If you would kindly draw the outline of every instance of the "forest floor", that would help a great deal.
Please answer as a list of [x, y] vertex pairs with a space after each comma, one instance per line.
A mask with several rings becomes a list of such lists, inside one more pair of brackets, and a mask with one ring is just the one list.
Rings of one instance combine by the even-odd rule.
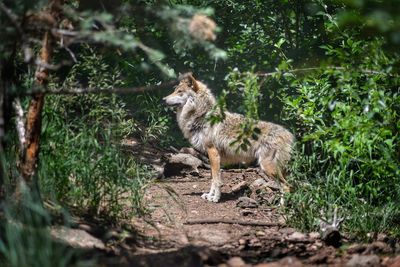
[[[195, 175], [187, 173], [160, 179], [147, 190], [145, 198], [150, 210], [149, 215], [146, 219], [134, 219], [131, 224], [133, 231], [103, 226], [97, 222], [81, 221], [77, 228], [85, 233], [78, 232], [75, 234], [82, 244], [89, 243], [95, 248], [99, 266], [149, 266], [174, 266], [197, 267], [208, 266], [231, 267], [251, 266], [264, 267], [287, 266], [400, 266], [399, 245], [398, 240], [391, 240], [382, 234], [368, 244], [355, 244], [343, 238], [343, 244], [339, 249], [327, 245], [321, 240], [319, 232], [302, 233], [286, 225], [284, 217], [278, 205], [280, 201], [279, 191], [273, 181], [267, 181], [262, 192], [256, 188], [261, 176], [256, 168], [222, 170], [223, 184], [221, 201], [217, 203], [209, 202], [201, 198], [202, 193], [207, 192], [210, 186], [210, 171], [206, 169], [199, 169], [199, 173]], [[88, 242], [84, 237], [88, 232], [99, 239], [90, 237]]]
[[[210, 174], [208, 170], [201, 170], [198, 176], [173, 177], [161, 180], [149, 189], [146, 194], [147, 202], [151, 205], [150, 224], [140, 220], [135, 220], [134, 227], [138, 231], [134, 235], [106, 245], [106, 253], [99, 253], [99, 266], [210, 266], [229, 267], [252, 266], [264, 267], [287, 266], [400, 266], [400, 257], [395, 257], [393, 244], [384, 239], [366, 244], [348, 244], [338, 249], [324, 244], [318, 233], [301, 233], [285, 225], [285, 221], [277, 207], [256, 206], [254, 202], [238, 201], [240, 197], [248, 193], [248, 188], [241, 186], [246, 181], [259, 179], [259, 174], [253, 169], [247, 170], [224, 170], [222, 174], [225, 184], [222, 189], [223, 193], [220, 202], [214, 203], [203, 200], [200, 196], [210, 188]], [[269, 195], [263, 198], [276, 202], [277, 191], [271, 190]], [[250, 224], [262, 223], [271, 225], [241, 225], [246, 222]], [[170, 194], [170, 187], [177, 194]]]

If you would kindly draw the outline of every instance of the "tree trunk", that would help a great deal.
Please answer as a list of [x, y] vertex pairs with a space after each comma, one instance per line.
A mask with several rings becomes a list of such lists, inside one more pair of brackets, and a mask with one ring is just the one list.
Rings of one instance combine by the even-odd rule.
[[[27, 185], [32, 190], [37, 186], [35, 179], [37, 168], [40, 143], [41, 126], [42, 118], [42, 113], [45, 97], [45, 93], [35, 93], [30, 101], [28, 111], [26, 117], [26, 145], [24, 153], [22, 153], [21, 165], [20, 166], [22, 179], [17, 186], [17, 196], [20, 192], [21, 188], [18, 188], [23, 184]], [[53, 37], [49, 30], [44, 33], [42, 48], [40, 54], [40, 61], [45, 64], [39, 66], [35, 74], [35, 82], [37, 86], [46, 88], [48, 81], [48, 69], [44, 67], [50, 63], [53, 51]], [[63, 0], [50, 0], [49, 7], [49, 13], [54, 19], [54, 21], [60, 21], [60, 16]]]

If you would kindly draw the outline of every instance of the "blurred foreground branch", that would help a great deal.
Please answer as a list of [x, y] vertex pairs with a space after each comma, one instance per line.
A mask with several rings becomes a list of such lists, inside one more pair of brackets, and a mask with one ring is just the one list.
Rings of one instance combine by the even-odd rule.
[[63, 95], [86, 94], [92, 94], [90, 93], [99, 94], [125, 94], [140, 93], [158, 90], [172, 87], [177, 84], [182, 80], [188, 77], [192, 73], [186, 73], [179, 76], [179, 78], [172, 80], [156, 85], [143, 86], [139, 87], [123, 88], [78, 88], [63, 89], [56, 90], [44, 88], [40, 86], [33, 87], [30, 91], [21, 94], [29, 95], [33, 95], [38, 93], [58, 95]]

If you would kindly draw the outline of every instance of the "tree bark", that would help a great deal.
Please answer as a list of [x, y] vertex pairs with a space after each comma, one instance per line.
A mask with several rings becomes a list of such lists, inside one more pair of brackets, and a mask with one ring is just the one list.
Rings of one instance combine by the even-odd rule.
[[[30, 100], [28, 111], [26, 117], [26, 145], [25, 150], [22, 156], [20, 168], [22, 181], [19, 182], [17, 186], [17, 196], [20, 191], [21, 184], [27, 185], [31, 190], [35, 188], [37, 184], [34, 180], [36, 175], [40, 143], [40, 139], [42, 119], [42, 111], [45, 99], [45, 93], [35, 93]], [[49, 30], [44, 33], [42, 46], [39, 58], [45, 65], [50, 63], [53, 51], [53, 38]], [[49, 73], [47, 68], [43, 66], [39, 66], [35, 74], [35, 80], [36, 86], [46, 88], [47, 86]], [[63, 0], [50, 0], [49, 5], [49, 13], [54, 19], [54, 21], [60, 21], [60, 16]]]

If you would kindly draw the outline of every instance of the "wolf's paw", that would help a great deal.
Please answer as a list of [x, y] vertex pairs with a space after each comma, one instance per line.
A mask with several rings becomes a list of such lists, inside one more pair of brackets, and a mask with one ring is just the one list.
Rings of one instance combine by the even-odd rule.
[[216, 202], [214, 203], [218, 202], [220, 197], [216, 195], [208, 193], [204, 193], [201, 197], [206, 200], [210, 201], [211, 202]]

